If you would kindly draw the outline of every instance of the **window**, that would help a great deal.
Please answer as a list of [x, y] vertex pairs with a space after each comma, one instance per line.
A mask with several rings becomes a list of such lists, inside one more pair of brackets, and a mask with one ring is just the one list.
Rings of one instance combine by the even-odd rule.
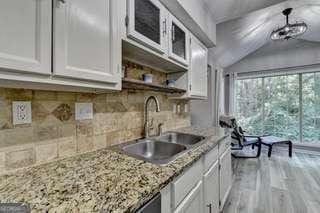
[[277, 76], [256, 78], [252, 79], [243, 79], [237, 80], [236, 87], [236, 116], [240, 125], [244, 127], [250, 134], [269, 134], [290, 139], [294, 141], [313, 142], [320, 142], [320, 73], [309, 73], [305, 74], [300, 74]]
[[313, 73], [309, 74], [304, 74], [302, 77], [302, 134], [302, 140], [306, 142], [316, 142], [316, 141], [320, 142], [320, 73]]
[[245, 127], [247, 131], [248, 131], [252, 134], [259, 134], [263, 132], [263, 118], [262, 114], [263, 114], [262, 108], [263, 102], [262, 97], [262, 79], [261, 78], [257, 79], [252, 79], [242, 80], [237, 82], [237, 89], [236, 93], [237, 99], [236, 105], [237, 111], [237, 116], [239, 125]]

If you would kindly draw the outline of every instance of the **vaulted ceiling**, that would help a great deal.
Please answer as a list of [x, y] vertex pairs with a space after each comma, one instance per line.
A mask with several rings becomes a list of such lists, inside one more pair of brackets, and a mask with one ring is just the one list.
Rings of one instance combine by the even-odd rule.
[[204, 0], [207, 4], [213, 13], [213, 15], [217, 23], [228, 21], [232, 19], [240, 17], [254, 11], [268, 7], [282, 2], [286, 0]]
[[[225, 21], [217, 25], [217, 46], [214, 50], [214, 56], [217, 62], [223, 67], [227, 67], [235, 63], [263, 46], [269, 42], [271, 42], [270, 37], [271, 32], [276, 28], [284, 25], [285, 19], [281, 11], [286, 8], [291, 7], [294, 9], [290, 18], [290, 22], [303, 21], [308, 24], [308, 31], [298, 39], [320, 42], [320, 0], [289, 0], [285, 1], [277, 0], [210, 0], [205, 0], [212, 2], [222, 2], [226, 1], [226, 5], [221, 6], [222, 9], [217, 8], [214, 10], [221, 11], [216, 13], [216, 19]], [[229, 12], [231, 5], [227, 6], [230, 3], [236, 4], [232, 7], [238, 8], [233, 13]], [[230, 17], [225, 17], [230, 13]]]

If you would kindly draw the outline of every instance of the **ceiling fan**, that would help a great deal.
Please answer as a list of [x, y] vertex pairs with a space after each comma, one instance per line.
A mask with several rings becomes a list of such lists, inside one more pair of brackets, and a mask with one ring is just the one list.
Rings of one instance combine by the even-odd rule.
[[305, 33], [307, 30], [307, 24], [304, 22], [297, 22], [293, 24], [290, 24], [289, 21], [289, 16], [291, 13], [293, 9], [294, 8], [288, 8], [284, 10], [283, 11], [282, 13], [285, 17], [286, 15], [286, 22], [285, 26], [282, 27], [275, 30], [271, 33], [270, 38], [275, 41], [280, 40], [287, 40], [296, 38], [301, 35]]

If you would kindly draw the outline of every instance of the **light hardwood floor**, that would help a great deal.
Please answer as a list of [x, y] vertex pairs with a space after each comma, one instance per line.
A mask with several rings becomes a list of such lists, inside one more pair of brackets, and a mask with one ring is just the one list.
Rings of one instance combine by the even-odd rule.
[[320, 156], [300, 153], [294, 153], [292, 159], [288, 158], [288, 153], [283, 151], [275, 151], [269, 160], [265, 150], [259, 159], [233, 159], [234, 177], [234, 183], [229, 197], [225, 205], [223, 213], [302, 213], [320, 213]]

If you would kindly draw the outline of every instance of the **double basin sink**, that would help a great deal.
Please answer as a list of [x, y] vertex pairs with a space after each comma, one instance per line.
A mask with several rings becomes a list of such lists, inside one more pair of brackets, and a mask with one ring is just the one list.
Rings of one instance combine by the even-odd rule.
[[139, 140], [135, 143], [123, 146], [122, 149], [125, 153], [131, 156], [151, 163], [160, 165], [167, 164], [176, 159], [180, 155], [185, 152], [194, 147], [205, 138], [201, 136], [175, 132], [167, 132], [160, 136], [143, 139]]

